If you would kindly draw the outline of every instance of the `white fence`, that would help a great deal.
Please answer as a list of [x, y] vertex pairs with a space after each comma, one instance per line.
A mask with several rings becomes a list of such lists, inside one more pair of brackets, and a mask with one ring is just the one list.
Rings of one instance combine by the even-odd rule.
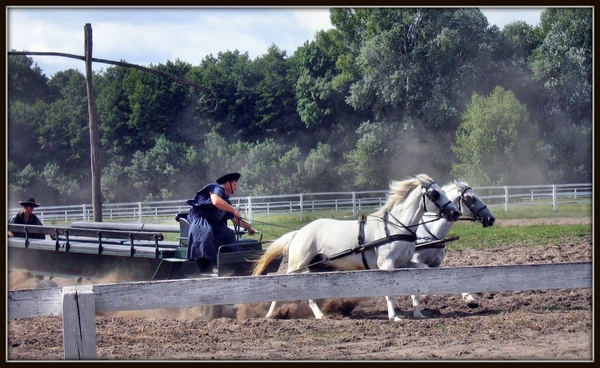
[[22, 318], [55, 315], [63, 315], [63, 337], [65, 360], [84, 360], [97, 359], [95, 316], [97, 312], [192, 307], [199, 305], [240, 304], [277, 300], [285, 301], [355, 297], [377, 297], [386, 295], [441, 294], [457, 294], [464, 291], [481, 292], [592, 288], [592, 262], [569, 263], [417, 269], [374, 270], [238, 277], [207, 278], [78, 286], [59, 288], [33, 289], [8, 292], [8, 318]]
[[[252, 220], [254, 214], [297, 213], [302, 220], [302, 215], [317, 211], [350, 211], [355, 218], [359, 212], [366, 212], [379, 207], [385, 203], [387, 190], [373, 191], [306, 193], [285, 195], [232, 197], [232, 203], [244, 214], [246, 219]], [[575, 203], [591, 203], [593, 192], [591, 183], [578, 184], [474, 187], [473, 189], [489, 207], [500, 207], [507, 211], [513, 206], [552, 204], [555, 211], [560, 204]], [[141, 223], [172, 216], [181, 211], [188, 211], [189, 207], [183, 199], [167, 201], [103, 204], [102, 208], [103, 220], [132, 219]], [[44, 206], [37, 209], [36, 213], [42, 222], [57, 221], [90, 221], [93, 217], [93, 209], [91, 204], [64, 206]], [[9, 218], [18, 212], [21, 208], [13, 208], [8, 211]]]

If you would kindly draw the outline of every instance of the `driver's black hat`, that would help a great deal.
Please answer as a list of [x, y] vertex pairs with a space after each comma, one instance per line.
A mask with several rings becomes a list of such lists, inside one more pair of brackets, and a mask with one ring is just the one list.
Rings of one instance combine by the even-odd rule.
[[229, 173], [217, 179], [216, 182], [220, 185], [230, 181], [238, 181], [241, 176], [241, 174], [239, 173]]

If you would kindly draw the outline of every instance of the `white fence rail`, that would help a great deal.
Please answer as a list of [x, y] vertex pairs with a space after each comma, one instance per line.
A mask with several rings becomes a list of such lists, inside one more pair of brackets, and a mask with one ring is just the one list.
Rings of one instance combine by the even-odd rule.
[[[386, 199], [387, 190], [373, 191], [306, 193], [285, 195], [233, 197], [231, 202], [251, 221], [254, 214], [298, 213], [302, 220], [302, 215], [317, 211], [350, 211], [355, 218], [359, 212], [367, 212], [383, 205]], [[506, 211], [515, 206], [552, 204], [554, 211], [562, 204], [575, 203], [591, 203], [593, 192], [592, 183], [577, 184], [473, 187], [473, 189], [489, 207], [501, 207]], [[178, 212], [187, 211], [189, 207], [184, 200], [173, 200], [169, 201], [120, 203], [103, 203], [103, 219], [107, 221], [125, 219], [141, 222], [149, 222], [174, 215]], [[89, 204], [63, 206], [44, 206], [37, 209], [36, 213], [42, 222], [57, 221], [90, 221], [93, 217], [93, 207]], [[21, 210], [19, 208], [13, 208], [8, 211], [9, 218]]]
[[592, 262], [569, 263], [418, 269], [374, 270], [237, 277], [206, 278], [78, 286], [55, 288], [8, 291], [8, 318], [22, 318], [55, 315], [62, 315], [65, 360], [85, 360], [97, 358], [95, 315], [99, 312], [191, 307], [199, 305], [234, 304], [252, 303], [276, 300], [283, 301], [356, 297], [377, 297], [387, 295], [440, 294], [453, 294], [468, 290], [476, 292], [512, 291], [587, 288], [592, 288]]

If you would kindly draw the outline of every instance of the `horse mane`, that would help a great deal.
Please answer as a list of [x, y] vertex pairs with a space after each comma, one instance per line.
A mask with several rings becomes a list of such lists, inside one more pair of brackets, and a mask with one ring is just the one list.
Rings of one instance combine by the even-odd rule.
[[394, 180], [390, 181], [390, 192], [387, 196], [387, 202], [373, 215], [379, 216], [383, 216], [385, 212], [392, 209], [392, 208], [406, 200], [408, 196], [414, 189], [422, 186], [424, 182], [434, 182], [431, 178], [425, 174], [419, 174], [413, 177], [406, 178], [400, 181]]
[[442, 187], [442, 190], [447, 193], [448, 192], [452, 189], [455, 188], [460, 192], [469, 187], [470, 187], [468, 183], [462, 179], [458, 179], [453, 181], [446, 184]]

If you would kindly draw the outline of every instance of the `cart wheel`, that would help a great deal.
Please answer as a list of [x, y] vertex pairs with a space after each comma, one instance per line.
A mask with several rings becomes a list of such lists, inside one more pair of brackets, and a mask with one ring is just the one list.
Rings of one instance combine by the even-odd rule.
[[197, 307], [198, 309], [198, 318], [208, 321], [222, 317], [223, 307], [222, 305], [203, 305]]

